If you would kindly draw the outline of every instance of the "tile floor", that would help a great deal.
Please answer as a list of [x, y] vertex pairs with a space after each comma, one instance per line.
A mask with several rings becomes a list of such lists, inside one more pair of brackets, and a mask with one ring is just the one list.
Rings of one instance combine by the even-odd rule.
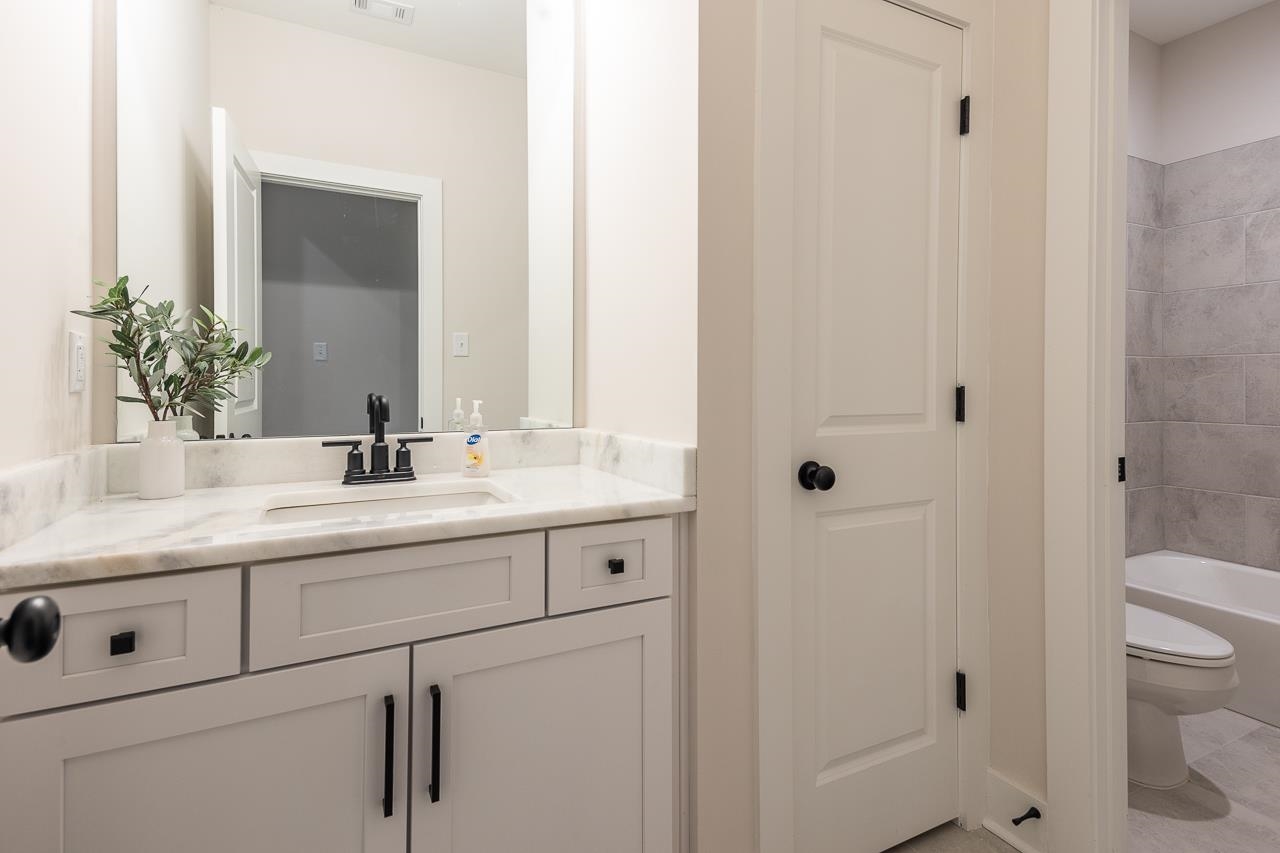
[[1130, 853], [1257, 853], [1280, 850], [1280, 730], [1227, 710], [1182, 718], [1184, 746], [1192, 771], [1189, 783], [1171, 791], [1156, 791], [1131, 784], [1129, 795]]
[[1015, 849], [984, 829], [973, 832], [967, 832], [954, 824], [946, 824], [891, 849], [888, 853], [1017, 853]]

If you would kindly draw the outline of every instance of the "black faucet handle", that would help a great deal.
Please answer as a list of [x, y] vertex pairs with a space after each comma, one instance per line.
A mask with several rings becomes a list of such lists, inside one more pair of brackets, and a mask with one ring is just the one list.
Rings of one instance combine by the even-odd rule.
[[365, 474], [362, 449], [362, 440], [356, 440], [328, 440], [322, 441], [322, 447], [348, 447], [346, 466], [346, 474]]
[[408, 445], [418, 443], [429, 443], [434, 441], [433, 436], [420, 436], [418, 437], [408, 437], [396, 439], [399, 445], [396, 451], [396, 460], [395, 471], [402, 473], [412, 472], [411, 452]]

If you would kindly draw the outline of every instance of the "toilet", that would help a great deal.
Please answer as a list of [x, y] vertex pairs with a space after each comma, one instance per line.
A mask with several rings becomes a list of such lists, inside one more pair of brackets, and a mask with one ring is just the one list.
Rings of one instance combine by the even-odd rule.
[[1128, 775], [1131, 780], [1146, 787], [1168, 790], [1187, 781], [1189, 774], [1178, 720], [1179, 716], [1205, 713], [1225, 707], [1239, 685], [1233, 646], [1227, 640], [1199, 626], [1167, 614], [1132, 604], [1126, 604], [1127, 634]]

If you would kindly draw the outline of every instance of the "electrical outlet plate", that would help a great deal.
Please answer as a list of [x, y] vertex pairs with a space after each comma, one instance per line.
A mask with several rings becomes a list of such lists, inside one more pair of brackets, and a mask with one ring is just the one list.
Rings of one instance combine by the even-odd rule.
[[327, 342], [313, 342], [313, 360], [319, 362], [323, 362], [328, 360], [328, 353]]
[[76, 331], [68, 331], [68, 392], [73, 393], [83, 392], [86, 384], [88, 355], [87, 350], [87, 339], [84, 334]]

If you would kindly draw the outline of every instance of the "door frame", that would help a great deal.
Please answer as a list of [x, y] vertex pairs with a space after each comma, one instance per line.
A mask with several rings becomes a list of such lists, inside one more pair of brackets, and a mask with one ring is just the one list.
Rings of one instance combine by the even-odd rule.
[[[791, 683], [792, 664], [790, 499], [792, 486], [790, 401], [794, 195], [793, 187], [796, 0], [756, 0], [759, 40], [757, 63], [754, 300], [753, 541], [756, 597], [757, 721], [757, 798], [759, 850], [773, 853], [794, 851], [794, 770]], [[964, 30], [963, 88], [974, 100], [972, 131], [961, 144], [961, 228], [958, 309], [958, 372], [968, 391], [967, 419], [957, 437], [957, 665], [967, 674], [969, 709], [959, 717], [959, 818], [964, 827], [975, 830], [985, 818], [989, 743], [989, 671], [987, 601], [987, 490], [991, 147], [993, 74], [993, 8], [989, 0], [885, 0]]]
[[443, 370], [443, 181], [438, 178], [400, 173], [254, 150], [252, 154], [262, 175], [262, 182], [336, 191], [412, 202], [418, 206], [418, 290], [419, 338], [418, 416], [420, 432], [440, 432], [444, 425]]
[[1124, 589], [1125, 491], [1117, 476], [1117, 457], [1124, 455], [1124, 357], [1128, 48], [1129, 0], [1050, 0], [1045, 300], [1044, 491], [1047, 787], [1051, 811], [1046, 820], [1050, 851], [1126, 851], [1127, 773]]

